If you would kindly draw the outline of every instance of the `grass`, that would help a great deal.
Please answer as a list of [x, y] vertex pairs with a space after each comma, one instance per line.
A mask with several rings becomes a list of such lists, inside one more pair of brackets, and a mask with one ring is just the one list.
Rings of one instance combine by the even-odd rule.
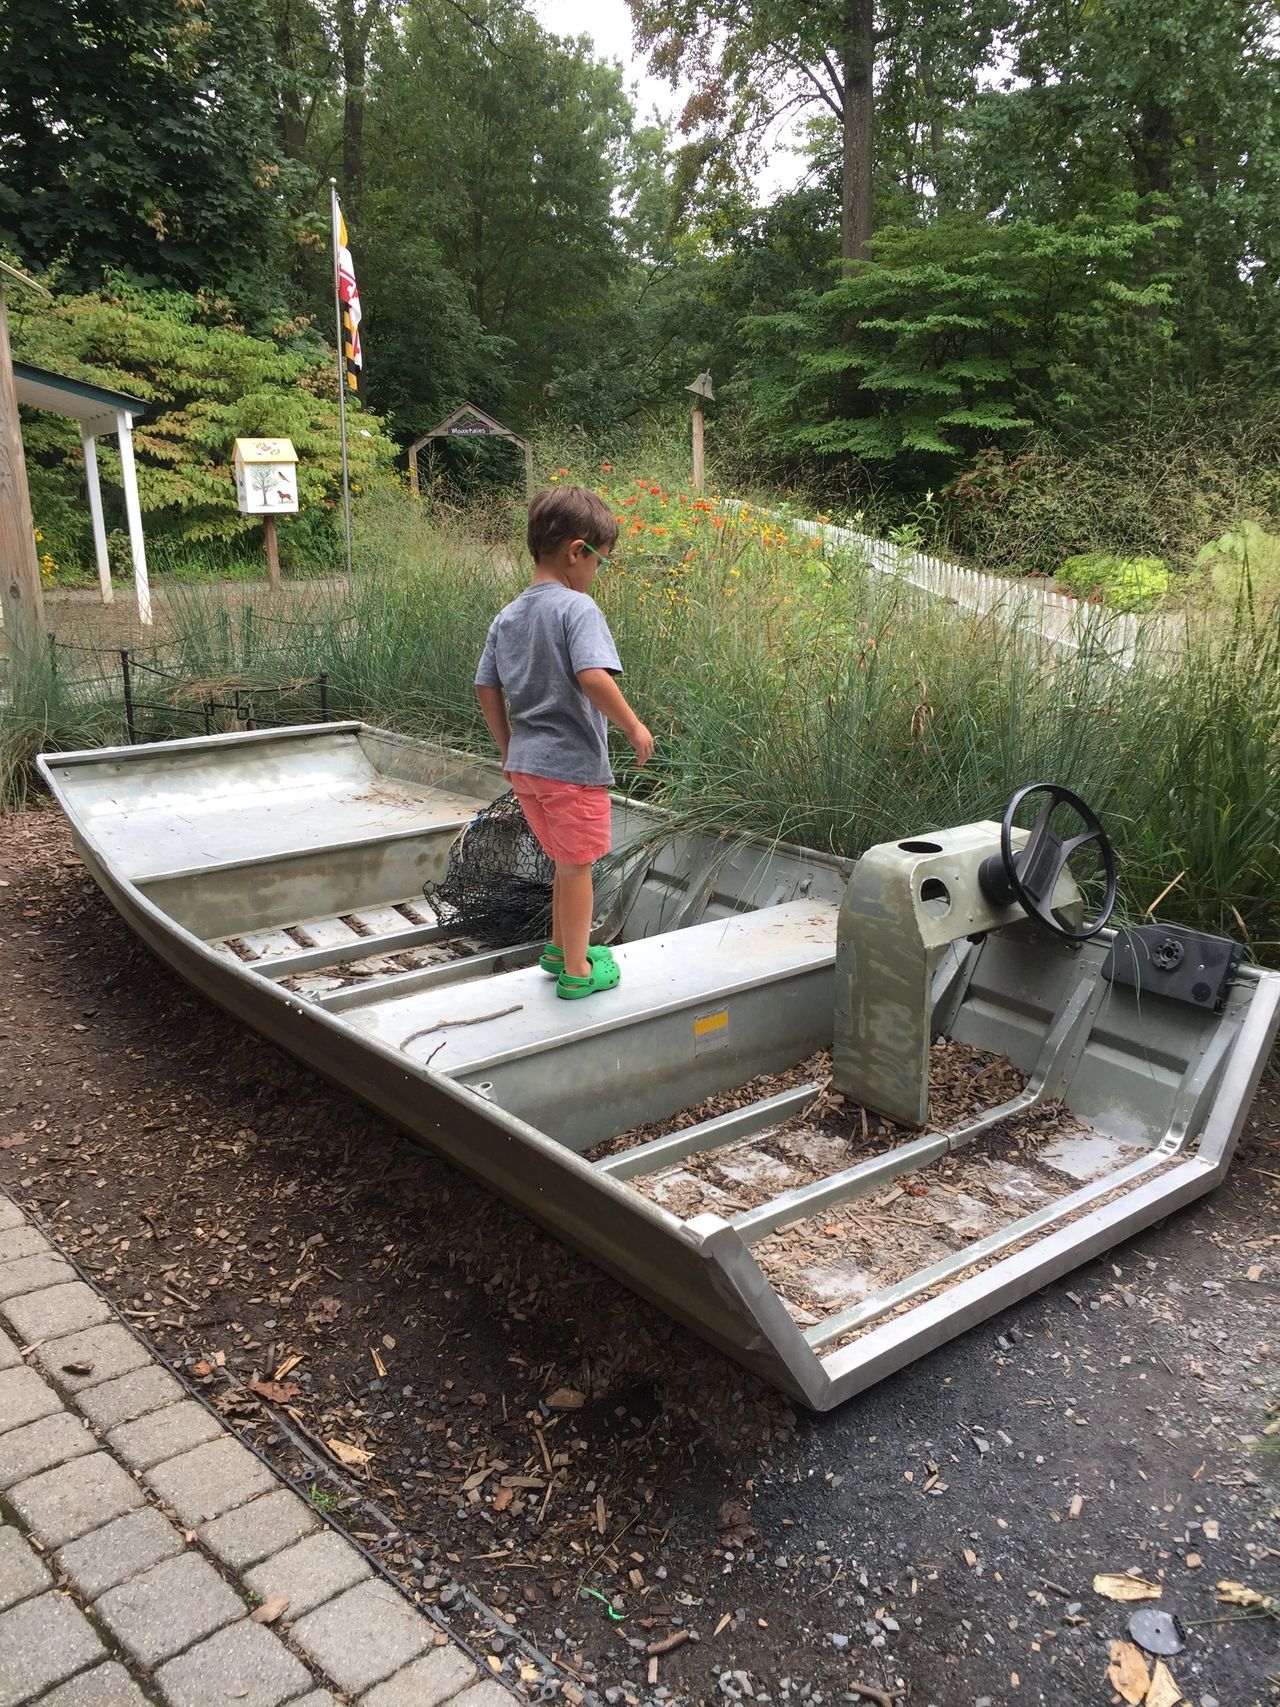
[[[620, 782], [695, 821], [794, 840], [852, 856], [880, 841], [999, 815], [1017, 786], [1042, 779], [1065, 783], [1092, 803], [1117, 840], [1127, 912], [1139, 917], [1166, 888], [1159, 917], [1244, 939], [1253, 957], [1280, 964], [1280, 621], [1241, 605], [1213, 630], [1187, 619], [1177, 639], [1121, 670], [1108, 655], [1108, 617], [1097, 610], [1079, 652], [1057, 652], [1019, 627], [1014, 603], [976, 617], [791, 534], [756, 511], [734, 514], [668, 484], [648, 465], [640, 475], [595, 468], [623, 522], [619, 552], [596, 586], [626, 663], [625, 689], [658, 738], [654, 762], [636, 774], [618, 753]], [[519, 511], [505, 499], [481, 519], [399, 499], [361, 516], [356, 583], [316, 582], [299, 608], [244, 601], [234, 609], [208, 584], [173, 588], [161, 654], [167, 669], [219, 689], [293, 683], [274, 709], [282, 718], [315, 716], [314, 672], [327, 669], [332, 710], [484, 753], [489, 743], [472, 691], [473, 670], [491, 617], [526, 581], [515, 532]], [[11, 800], [23, 790], [35, 751], [122, 738], [119, 687], [110, 678], [78, 688], [37, 659], [0, 712], [0, 783]], [[195, 725], [175, 708], [168, 726], [189, 734]]]

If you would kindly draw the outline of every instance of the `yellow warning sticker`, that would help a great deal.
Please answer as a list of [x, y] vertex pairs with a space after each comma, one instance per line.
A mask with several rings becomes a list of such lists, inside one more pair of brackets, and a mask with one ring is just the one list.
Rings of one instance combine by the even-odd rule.
[[727, 1010], [721, 1010], [713, 1014], [696, 1017], [693, 1022], [694, 1050], [698, 1053], [707, 1048], [715, 1046], [727, 1040], [729, 1017]]

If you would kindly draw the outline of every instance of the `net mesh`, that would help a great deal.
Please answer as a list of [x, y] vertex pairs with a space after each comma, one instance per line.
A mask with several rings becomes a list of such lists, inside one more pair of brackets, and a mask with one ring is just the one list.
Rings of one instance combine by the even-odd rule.
[[551, 926], [554, 867], [532, 833], [513, 790], [481, 810], [452, 845], [443, 882], [423, 884], [423, 894], [442, 926], [501, 948], [546, 934]]

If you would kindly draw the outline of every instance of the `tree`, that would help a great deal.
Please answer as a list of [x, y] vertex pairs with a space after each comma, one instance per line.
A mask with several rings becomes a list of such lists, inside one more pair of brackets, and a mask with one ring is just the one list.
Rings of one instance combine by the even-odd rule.
[[[477, 404], [527, 417], [560, 369], [580, 362], [627, 263], [612, 198], [625, 161], [632, 119], [617, 70], [593, 60], [585, 41], [565, 42], [548, 35], [523, 9], [497, 0], [477, 0], [465, 11], [438, 0], [416, 6], [376, 38], [367, 125], [368, 161], [363, 241], [378, 263], [370, 277], [370, 338], [423, 398], [440, 393], [438, 367], [476, 375]], [[452, 303], [435, 360], [425, 346], [437, 323], [423, 321], [417, 306], [426, 277], [443, 273], [455, 284], [432, 286]], [[470, 351], [449, 350], [451, 338], [467, 336], [467, 319], [485, 335]], [[400, 422], [423, 419], [423, 404], [397, 407]], [[426, 361], [405, 361], [412, 348], [422, 348]], [[371, 361], [371, 396], [380, 397]]]
[[[913, 194], [938, 194], [945, 186], [945, 140], [954, 116], [973, 91], [1008, 11], [1006, 0], [931, 0], [923, 9], [894, 0], [823, 0], [801, 7], [775, 0], [629, 0], [639, 44], [648, 50], [654, 69], [675, 81], [692, 76], [695, 91], [681, 119], [681, 129], [694, 138], [686, 168], [687, 176], [714, 165], [724, 169], [736, 149], [758, 147], [765, 130], [788, 113], [809, 107], [832, 118], [840, 145], [841, 257], [847, 271], [865, 255], [874, 227], [877, 166], [909, 181]], [[922, 151], [917, 139], [923, 124], [930, 141]]]
[[14, 251], [35, 270], [55, 269], [70, 290], [97, 288], [111, 271], [164, 287], [221, 290], [259, 325], [280, 315], [287, 229], [278, 190], [279, 161], [271, 123], [269, 26], [262, 0], [22, 0], [0, 0], [0, 57], [6, 69], [0, 93], [0, 216]]
[[1276, 12], [1269, 0], [1101, 0], [1065, 9], [1049, 0], [1024, 0], [1009, 42], [1011, 66], [1007, 86], [987, 91], [973, 105], [967, 159], [975, 205], [1049, 221], [1104, 207], [1118, 194], [1133, 194], [1141, 221], [1173, 216], [1159, 243], [1148, 248], [1147, 265], [1167, 267], [1178, 279], [1177, 346], [1184, 379], [1212, 378], [1233, 355], [1247, 360], [1248, 339], [1263, 338], [1253, 357], [1273, 352], [1279, 301], [1280, 205], [1274, 191], [1280, 169], [1280, 45], [1275, 34]]
[[[783, 452], [849, 456], [888, 466], [908, 483], [914, 469], [940, 482], [964, 458], [1008, 435], [1018, 435], [1063, 405], [1063, 395], [1128, 340], [1158, 354], [1170, 328], [1163, 316], [1170, 294], [1168, 282], [1151, 278], [1138, 289], [1131, 282], [1163, 228], [1139, 219], [1133, 198], [1104, 217], [1083, 214], [1061, 225], [984, 219], [970, 214], [942, 216], [925, 226], [885, 228], [865, 263], [826, 292], [803, 295], [783, 314], [748, 319], [745, 328], [757, 355], [738, 384], [775, 447]], [[850, 376], [856, 388], [857, 407], [844, 407]]]

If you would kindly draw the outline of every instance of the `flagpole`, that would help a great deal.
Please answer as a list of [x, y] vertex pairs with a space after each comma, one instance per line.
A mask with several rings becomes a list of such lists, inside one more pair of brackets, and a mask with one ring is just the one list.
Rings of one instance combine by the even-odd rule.
[[330, 178], [333, 288], [335, 302], [337, 357], [340, 415], [342, 484], [347, 579], [350, 584], [353, 575], [352, 554], [352, 534], [345, 397], [347, 386], [347, 378], [342, 306], [339, 290], [339, 227], [340, 211], [336, 179]]

